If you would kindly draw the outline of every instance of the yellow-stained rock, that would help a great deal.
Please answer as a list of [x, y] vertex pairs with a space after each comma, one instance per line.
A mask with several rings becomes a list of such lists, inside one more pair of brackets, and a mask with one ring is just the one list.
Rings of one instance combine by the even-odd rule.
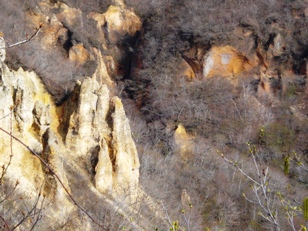
[[[121, 199], [121, 206], [125, 203], [123, 198], [127, 198], [135, 205], [137, 196], [146, 194], [138, 187], [139, 179], [139, 158], [126, 115], [120, 97], [110, 97], [112, 89], [115, 85], [108, 74], [116, 70], [116, 65], [111, 55], [103, 56], [100, 51], [94, 49], [89, 52], [80, 44], [74, 43], [69, 51], [69, 58], [76, 63], [83, 64], [95, 54], [98, 59], [98, 68], [93, 76], [77, 82], [76, 88], [69, 100], [61, 106], [57, 107], [38, 76], [33, 72], [20, 69], [16, 71], [11, 70], [4, 64], [5, 54], [1, 56], [0, 113], [0, 127], [17, 137], [20, 141], [12, 140], [9, 135], [0, 130], [0, 166], [11, 163], [5, 175], [4, 184], [11, 187], [18, 179], [19, 185], [15, 193], [29, 199], [29, 205], [34, 204], [38, 195], [44, 195], [48, 207], [41, 221], [34, 227], [38, 230], [61, 230], [64, 226], [66, 230], [94, 230], [94, 223], [76, 207], [76, 203], [87, 210], [92, 207], [91, 213], [95, 213], [100, 209], [101, 203], [108, 204], [107, 209], [121, 212], [122, 218], [126, 220], [133, 214], [143, 219], [136, 209], [127, 203], [124, 207], [117, 206], [116, 201]], [[26, 17], [36, 26], [43, 22], [44, 24], [39, 34], [42, 46], [47, 50], [56, 47], [60, 48], [69, 39], [68, 30], [63, 25], [65, 21], [71, 27], [80, 16], [80, 12], [59, 2], [51, 4], [47, 1], [42, 1], [41, 8], [48, 11], [53, 4], [52, 12], [60, 12], [55, 15], [44, 16], [41, 10], [29, 13]], [[107, 22], [107, 36], [110, 41], [116, 41], [118, 35], [134, 35], [141, 26], [141, 21], [134, 13], [124, 8], [123, 1], [116, 1], [117, 5], [109, 7], [108, 12], [100, 15], [103, 19], [96, 19]], [[20, 214], [18, 204], [12, 199], [12, 214]], [[21, 229], [30, 230], [30, 222], [24, 222]], [[148, 223], [144, 222], [140, 229], [138, 224], [133, 225], [139, 230], [144, 229]], [[42, 158], [52, 169], [51, 171], [38, 157]], [[71, 194], [75, 201], [67, 193]], [[73, 225], [71, 222], [73, 216]]]
[[[2, 80], [2, 84], [0, 88], [0, 102], [1, 106], [0, 115], [2, 119], [0, 121], [0, 127], [9, 133], [11, 133], [20, 140], [20, 142], [10, 138], [10, 136], [4, 132], [0, 130], [0, 165], [8, 166], [7, 170], [4, 176], [5, 183], [8, 185], [13, 184], [18, 180], [19, 184], [16, 190], [16, 194], [20, 193], [27, 200], [34, 202], [42, 189], [46, 178], [44, 171], [44, 167], [39, 159], [33, 154], [41, 155], [43, 148], [41, 137], [49, 129], [55, 129], [58, 125], [58, 120], [55, 111], [55, 106], [49, 94], [45, 89], [43, 84], [37, 75], [33, 72], [29, 72], [25, 71], [21, 68], [16, 71], [9, 70], [7, 66], [3, 65]], [[53, 166], [58, 166], [52, 159], [49, 164]], [[64, 203], [64, 197], [58, 195]], [[29, 149], [33, 150], [30, 153]]]
[[88, 61], [90, 57], [90, 53], [86, 50], [82, 43], [80, 43], [71, 47], [71, 49], [69, 51], [69, 59], [74, 62], [80, 65], [82, 65], [87, 61]]
[[129, 10], [119, 4], [115, 6], [113, 5], [109, 6], [108, 10], [104, 14], [94, 13], [90, 13], [90, 17], [94, 19], [97, 23], [99, 30], [101, 30], [101, 34], [104, 34], [104, 30], [103, 32], [101, 28], [105, 27], [108, 33], [108, 38], [109, 42], [114, 43], [120, 38], [118, 36], [128, 35], [133, 36], [137, 31], [141, 29], [142, 24], [140, 18], [133, 12]]
[[206, 54], [204, 58], [203, 75], [205, 77], [222, 76], [224, 77], [235, 76], [243, 72], [251, 70], [254, 67], [258, 65], [256, 59], [250, 60], [235, 49], [230, 46], [224, 46], [222, 47], [214, 47]]
[[140, 165], [137, 150], [133, 139], [132, 139], [130, 127], [129, 122], [126, 116], [121, 100], [116, 96], [112, 98], [112, 106], [114, 107], [114, 111], [112, 115], [113, 122], [112, 141], [113, 154], [111, 160], [113, 163], [114, 175], [114, 187], [116, 191], [122, 193], [122, 191], [128, 188], [133, 190], [138, 187], [139, 177], [139, 169]]
[[179, 149], [182, 159], [185, 160], [189, 159], [190, 152], [192, 152], [194, 148], [193, 142], [192, 141], [192, 137], [188, 134], [187, 133], [185, 127], [181, 124], [180, 123], [174, 133], [174, 139], [175, 143]]
[[66, 33], [66, 30], [63, 30], [63, 26], [61, 22], [59, 21], [55, 15], [51, 15], [53, 16], [50, 18], [48, 23], [45, 23], [41, 30], [41, 32], [43, 35], [41, 41], [41, 43], [45, 49], [51, 49], [52, 47], [57, 45], [58, 40], [58, 36], [62, 35], [59, 33]]
[[104, 138], [101, 141], [100, 148], [98, 156], [98, 160], [99, 160], [95, 168], [96, 173], [94, 178], [95, 186], [100, 192], [106, 194], [110, 194], [112, 193], [113, 181], [113, 173], [112, 163], [109, 155], [110, 151], [107, 143]]
[[183, 59], [182, 65], [180, 65], [179, 71], [179, 75], [186, 78], [187, 80], [191, 81], [195, 79], [195, 77], [196, 77], [194, 72], [191, 66]]
[[278, 97], [279, 98], [282, 94], [284, 86], [282, 85], [285, 85], [282, 80], [282, 78], [279, 72], [271, 70], [266, 71], [268, 72], [261, 72], [260, 79], [260, 83], [258, 87], [258, 95], [260, 96], [264, 96], [269, 97], [273, 99], [276, 97]]
[[[11, 71], [4, 64], [3, 68], [2, 83], [0, 87], [0, 104], [4, 106], [0, 110], [0, 127], [10, 133], [12, 126], [12, 134], [22, 141], [27, 147], [0, 131], [0, 166], [10, 164], [5, 176], [4, 182], [12, 184], [18, 180], [21, 194], [26, 195], [35, 201], [39, 188], [46, 198], [53, 201], [52, 206], [48, 207], [50, 214], [44, 218], [58, 221], [51, 224], [53, 230], [62, 223], [66, 221], [76, 208], [67, 195], [67, 192], [74, 193], [70, 188], [71, 184], [78, 185], [81, 179], [83, 182], [83, 187], [94, 188], [89, 176], [89, 172], [95, 172], [93, 177], [96, 192], [103, 196], [110, 195], [115, 201], [119, 195], [132, 201], [140, 191], [138, 187], [139, 177], [139, 160], [135, 144], [132, 138], [129, 124], [121, 100], [117, 97], [110, 98], [108, 87], [104, 84], [100, 84], [93, 78], [88, 78], [80, 83], [80, 89], [76, 89], [77, 104], [70, 106], [74, 109], [69, 120], [65, 119], [59, 120], [56, 107], [41, 81], [35, 73], [25, 71], [21, 68], [17, 71]], [[59, 123], [67, 123], [66, 137], [65, 142], [58, 132]], [[41, 162], [28, 148], [32, 150], [44, 160], [54, 170], [52, 171]], [[61, 210], [64, 208], [60, 219], [55, 211]], [[91, 162], [92, 158], [97, 158], [97, 162]], [[10, 154], [14, 155], [10, 162]], [[90, 226], [87, 222], [83, 227]], [[58, 175], [55, 178], [54, 172]], [[57, 178], [61, 179], [61, 184]]]
[[108, 87], [111, 91], [114, 87], [115, 89], [115, 84], [112, 80], [109, 74], [110, 71], [112, 74], [115, 70], [115, 66], [113, 58], [110, 56], [103, 56], [102, 53], [98, 49], [94, 48], [93, 50], [97, 58], [97, 61], [98, 65], [95, 72], [92, 77], [93, 78], [100, 83], [104, 83], [107, 84]]
[[57, 15], [58, 20], [62, 22], [66, 22], [68, 25], [73, 26], [77, 23], [80, 23], [80, 20], [79, 20], [82, 14], [82, 12], [78, 9], [72, 8], [67, 5], [66, 4], [61, 2], [59, 6], [60, 6], [60, 11]]
[[[138, 187], [139, 175], [139, 160], [135, 144], [131, 136], [130, 126], [120, 99], [117, 97], [109, 98], [109, 90], [105, 84], [100, 84], [93, 78], [87, 78], [81, 84], [79, 94], [79, 101], [75, 111], [71, 116], [68, 131], [65, 142], [66, 146], [70, 150], [74, 150], [74, 156], [78, 156], [88, 163], [93, 155], [97, 155], [98, 162], [95, 168], [95, 184], [98, 190], [103, 193], [116, 194], [120, 194], [129, 188], [133, 190]], [[98, 153], [95, 153], [96, 147], [98, 147]], [[91, 168], [91, 164], [87, 165]]]

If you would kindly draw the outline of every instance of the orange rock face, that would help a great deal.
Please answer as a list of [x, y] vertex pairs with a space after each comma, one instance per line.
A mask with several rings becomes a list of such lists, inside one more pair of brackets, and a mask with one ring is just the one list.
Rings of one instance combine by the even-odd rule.
[[184, 77], [188, 80], [191, 81], [195, 79], [195, 77], [196, 77], [194, 72], [191, 66], [183, 59], [182, 65], [180, 66], [179, 70], [179, 74]]
[[80, 43], [75, 45], [69, 50], [69, 58], [70, 60], [82, 65], [83, 64], [90, 58], [90, 53], [84, 48], [83, 44]]
[[227, 77], [230, 76], [234, 76], [246, 71], [250, 71], [254, 67], [258, 65], [256, 59], [250, 60], [245, 56], [232, 47], [230, 46], [224, 46], [222, 47], [214, 47], [205, 55], [204, 60], [203, 75], [204, 77], [223, 76]]

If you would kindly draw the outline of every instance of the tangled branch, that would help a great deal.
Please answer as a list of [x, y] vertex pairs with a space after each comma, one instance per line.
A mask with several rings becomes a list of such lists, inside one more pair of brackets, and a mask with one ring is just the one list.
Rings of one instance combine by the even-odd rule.
[[257, 214], [275, 226], [275, 230], [279, 231], [283, 229], [282, 228], [278, 218], [278, 210], [280, 206], [284, 208], [285, 215], [286, 219], [293, 231], [296, 231], [294, 220], [295, 218], [302, 210], [300, 206], [295, 206], [285, 199], [283, 195], [278, 191], [272, 191], [271, 184], [271, 178], [268, 167], [261, 168], [258, 164], [256, 160], [256, 154], [257, 150], [255, 146], [248, 143], [249, 152], [254, 164], [255, 170], [257, 176], [255, 177], [251, 176], [244, 170], [240, 167], [237, 161], [231, 160], [224, 156], [224, 154], [218, 151], [217, 151], [224, 160], [235, 168], [244, 176], [253, 183], [251, 187], [254, 194], [254, 199], [248, 198], [243, 192], [243, 197], [248, 201], [259, 206], [262, 210]]
[[75, 205], [90, 219], [97, 225], [104, 230], [107, 230], [87, 212], [84, 208], [79, 205], [72, 195], [71, 195], [58, 175], [48, 163], [43, 159], [33, 150], [21, 140], [4, 129], [0, 127], [0, 130], [18, 142], [27, 149], [41, 161], [49, 170], [56, 178], [66, 193], [74, 204]]

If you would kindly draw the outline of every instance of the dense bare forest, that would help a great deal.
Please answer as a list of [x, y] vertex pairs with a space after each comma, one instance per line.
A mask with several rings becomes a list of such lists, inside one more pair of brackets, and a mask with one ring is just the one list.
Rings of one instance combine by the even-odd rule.
[[[142, 26], [135, 34], [110, 34], [107, 23], [101, 25], [89, 16], [91, 12], [105, 13], [110, 5], [122, 1], [22, 0], [6, 1], [0, 0], [0, 29], [9, 44], [21, 40], [33, 32], [41, 14], [47, 15], [49, 21], [43, 23], [53, 25], [55, 14], [60, 21], [62, 10], [56, 6], [61, 2], [81, 13], [75, 18], [70, 20], [63, 17], [61, 23], [64, 32], [56, 31], [57, 40], [50, 45], [47, 40], [48, 27], [42, 26], [42, 33], [30, 42], [7, 50], [6, 64], [15, 71], [20, 67], [37, 72], [58, 106], [65, 106], [68, 99], [72, 99], [76, 82], [94, 74], [99, 62], [98, 50], [106, 57], [112, 57], [116, 67], [107, 67], [108, 74], [116, 84], [111, 94], [118, 95], [121, 99], [130, 122], [133, 138], [136, 144], [140, 161], [140, 184], [144, 191], [160, 205], [168, 225], [152, 222], [146, 230], [295, 230], [306, 230], [307, 224], [303, 203], [308, 194], [308, 2], [304, 0], [188, 0], [125, 0], [125, 5], [140, 17]], [[71, 49], [81, 43], [88, 54], [86, 61], [79, 63], [69, 58]], [[154, 216], [141, 208], [139, 212], [148, 217]], [[222, 59], [216, 65], [216, 55]], [[235, 64], [229, 69], [234, 56]], [[113, 223], [119, 223], [119, 218], [115, 218]], [[109, 230], [117, 230], [113, 224]]]
[[[133, 99], [139, 110], [129, 108], [139, 147], [142, 162], [141, 167], [141, 178], [144, 186], [150, 194], [164, 201], [174, 220], [179, 219], [181, 227], [191, 230], [202, 230], [206, 227], [210, 230], [292, 230], [298, 230], [305, 222], [300, 217], [300, 211], [287, 211], [291, 206], [281, 202], [277, 192], [281, 193], [286, 201], [292, 201], [293, 206], [300, 206], [307, 193], [307, 120], [300, 120], [292, 108], [301, 105], [301, 113], [307, 115], [307, 70], [305, 64], [307, 57], [307, 18], [304, 11], [307, 7], [307, 1], [165, 1], [151, 5], [153, 9], [142, 7], [142, 3], [131, 1], [145, 18], [143, 29], [135, 48], [137, 58], [133, 59], [133, 66], [125, 83], [127, 91], [123, 96]], [[205, 78], [204, 68], [206, 56], [213, 47], [230, 45], [242, 53], [249, 60], [254, 54], [258, 54], [258, 64], [249, 71], [227, 77], [221, 76], [219, 72], [211, 77]], [[192, 146], [182, 150], [175, 140], [179, 124], [185, 125]], [[251, 181], [236, 169], [243, 170], [255, 179], [268, 181], [270, 193], [262, 195], [263, 188], [259, 185], [253, 188]], [[185, 188], [194, 207], [181, 212], [181, 194]], [[268, 55], [279, 33], [284, 38], [282, 51]], [[261, 76], [269, 72], [268, 80], [272, 89], [270, 93], [262, 94], [262, 85], [266, 81]], [[184, 62], [188, 63], [194, 72], [193, 80], [181, 71]], [[288, 213], [298, 214], [290, 227]], [[275, 216], [269, 219], [271, 212], [263, 210], [265, 205], [270, 206]], [[267, 169], [270, 176], [258, 173]], [[236, 33], [239, 28], [249, 36]], [[154, 157], [148, 154], [155, 153]]]

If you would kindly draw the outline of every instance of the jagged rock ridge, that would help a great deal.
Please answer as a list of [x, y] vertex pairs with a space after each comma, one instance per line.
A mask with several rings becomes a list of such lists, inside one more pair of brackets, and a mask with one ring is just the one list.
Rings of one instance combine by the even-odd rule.
[[[1, 49], [1, 59], [0, 100], [2, 107], [0, 111], [0, 127], [6, 131], [0, 134], [1, 165], [7, 166], [7, 170], [4, 175], [6, 187], [12, 187], [18, 180], [18, 186], [14, 192], [15, 196], [7, 199], [6, 204], [14, 203], [15, 197], [22, 196], [30, 208], [37, 201], [43, 203], [45, 197], [48, 202], [40, 220], [35, 224], [38, 229], [61, 230], [91, 230], [95, 225], [87, 215], [82, 213], [81, 218], [71, 223], [71, 218], [78, 214], [78, 210], [68, 193], [86, 210], [91, 211], [98, 223], [102, 218], [97, 215], [101, 213], [101, 205], [106, 211], [103, 216], [114, 213], [114, 220], [101, 225], [112, 228], [126, 221], [126, 227], [132, 227], [137, 230], [147, 227], [146, 217], [139, 218], [145, 222], [136, 223], [132, 218], [142, 216], [137, 212], [140, 205], [136, 200], [144, 197], [143, 202], [152, 200], [139, 188], [139, 159], [135, 144], [132, 138], [129, 122], [127, 118], [120, 98], [115, 95], [115, 84], [111, 79], [109, 74], [117, 71], [113, 58], [108, 55], [102, 55], [101, 49], [91, 48], [91, 54], [82, 43], [72, 44], [68, 51], [68, 58], [78, 67], [93, 59], [93, 53], [97, 58], [97, 66], [92, 77], [88, 77], [78, 81], [73, 92], [61, 106], [57, 106], [54, 102], [54, 98], [47, 92], [46, 87], [38, 75], [32, 71], [26, 71], [21, 68], [15, 71], [11, 69], [4, 63], [5, 57], [5, 49]], [[98, 23], [108, 23], [106, 43], [102, 43], [103, 49], [111, 49], [107, 43], [115, 43], [119, 36], [130, 34], [131, 37], [141, 25], [139, 18], [120, 3], [115, 6], [110, 6], [105, 14], [91, 14]], [[73, 24], [75, 19], [80, 17], [80, 12], [61, 3], [61, 14], [55, 15], [49, 18], [38, 12], [31, 12], [29, 16], [34, 24], [46, 19], [49, 25], [42, 28], [43, 37], [42, 42], [43, 49], [50, 49], [59, 42], [69, 39], [69, 32], [58, 19], [67, 20], [67, 24]], [[11, 221], [10, 225], [18, 222], [23, 217], [19, 212], [20, 207], [17, 203], [10, 213], [3, 218]], [[41, 7], [47, 11], [51, 8], [49, 3], [41, 2]], [[30, 229], [33, 222], [20, 224], [22, 228]], [[20, 140], [10, 139], [9, 133]], [[0, 48], [5, 46], [5, 41], [1, 40]], [[147, 209], [152, 210], [156, 206], [151, 205]], [[48, 166], [41, 162], [40, 157]], [[61, 214], [55, 212], [61, 210]], [[106, 35], [105, 31], [102, 36]]]

